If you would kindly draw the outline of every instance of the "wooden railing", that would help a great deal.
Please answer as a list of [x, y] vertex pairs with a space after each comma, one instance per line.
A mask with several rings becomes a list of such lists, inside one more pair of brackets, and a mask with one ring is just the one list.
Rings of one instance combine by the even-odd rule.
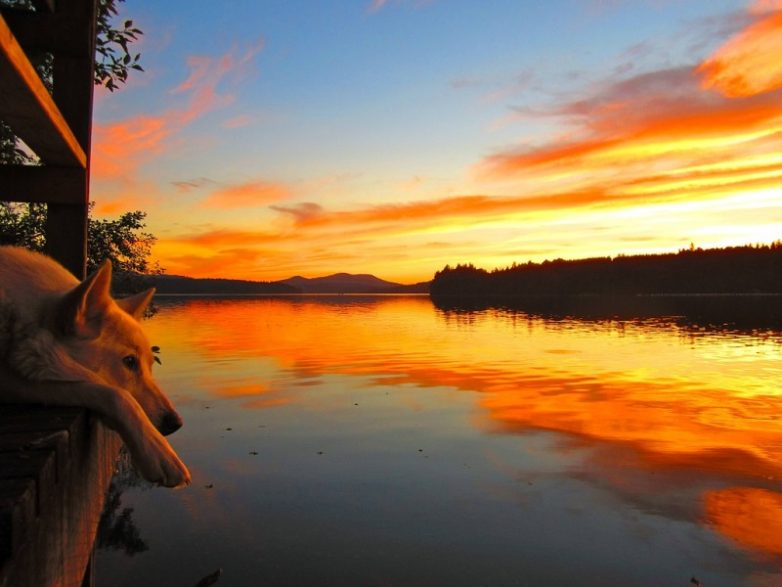
[[[86, 262], [87, 207], [89, 200], [90, 147], [94, 69], [96, 0], [56, 0], [36, 0], [36, 12], [5, 8], [0, 11], [0, 118], [40, 158], [41, 166], [0, 165], [0, 200], [48, 203], [48, 214], [46, 233], [47, 251], [80, 278], [84, 277]], [[48, 91], [28, 56], [50, 52], [53, 56], [53, 96]]]
[[[41, 165], [0, 165], [0, 200], [47, 203], [46, 251], [81, 279], [85, 273], [95, 41], [96, 0], [33, 0], [35, 11], [0, 9], [0, 117], [37, 156]], [[0, 587], [90, 586], [92, 579], [90, 560], [98, 522], [120, 444], [119, 438], [85, 410], [0, 405]], [[29, 59], [40, 53], [53, 54], [53, 95], [49, 92]]]

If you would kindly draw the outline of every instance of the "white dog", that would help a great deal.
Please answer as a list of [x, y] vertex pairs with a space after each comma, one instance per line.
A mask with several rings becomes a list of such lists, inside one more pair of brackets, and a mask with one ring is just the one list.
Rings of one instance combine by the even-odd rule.
[[150, 290], [127, 298], [114, 300], [110, 294], [111, 266], [108, 261], [81, 283], [65, 269], [49, 257], [20, 248], [1, 246], [0, 251], [0, 401], [83, 407], [93, 410], [121, 435], [138, 470], [147, 480], [169, 487], [185, 486], [190, 483], [190, 473], [163, 436], [181, 428], [182, 421], [171, 403], [154, 382], [151, 371], [155, 355], [138, 322], [155, 290]]

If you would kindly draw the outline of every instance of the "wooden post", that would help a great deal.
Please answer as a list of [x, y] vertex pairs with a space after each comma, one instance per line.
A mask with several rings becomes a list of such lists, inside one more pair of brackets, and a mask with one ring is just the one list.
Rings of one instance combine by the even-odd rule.
[[48, 203], [48, 209], [46, 227], [46, 253], [56, 259], [80, 280], [84, 279], [86, 275], [87, 241], [87, 217], [88, 211], [87, 204], [76, 205], [68, 204], [56, 204]]
[[4, 406], [0, 413], [0, 587], [81, 587], [92, 578], [91, 560], [96, 532], [121, 440], [86, 410], [75, 408], [47, 408], [24, 406]]
[[49, 204], [47, 226], [47, 252], [59, 261], [80, 279], [84, 279], [86, 270], [90, 156], [93, 98], [97, 0], [58, 0], [56, 10], [73, 23], [78, 23], [79, 39], [76, 54], [54, 54], [54, 99], [87, 156], [86, 165], [76, 188], [78, 192], [70, 195], [68, 199], [72, 204]]

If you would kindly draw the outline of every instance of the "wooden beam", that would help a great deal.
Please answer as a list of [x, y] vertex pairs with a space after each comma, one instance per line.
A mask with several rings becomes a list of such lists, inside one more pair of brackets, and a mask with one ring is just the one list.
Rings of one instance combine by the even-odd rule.
[[45, 252], [54, 258], [75, 275], [78, 279], [83, 280], [86, 276], [87, 240], [88, 210], [87, 204], [74, 205], [49, 203], [45, 230], [46, 234]]
[[32, 3], [37, 12], [42, 12], [55, 12], [55, 0], [32, 0]]
[[49, 202], [63, 204], [87, 204], [87, 178], [85, 169], [69, 167], [42, 166], [0, 165], [0, 200], [16, 202]]
[[61, 13], [36, 12], [7, 8], [0, 8], [0, 14], [5, 20], [20, 45], [28, 55], [38, 52], [49, 52], [76, 57], [84, 57], [89, 58], [89, 44], [84, 42], [83, 35], [79, 35], [79, 29], [73, 21], [64, 17]]
[[0, 116], [29, 147], [47, 164], [69, 166], [85, 167], [87, 162], [86, 150], [80, 145], [63, 116], [21, 48], [4, 19], [0, 16], [0, 105]]
[[121, 444], [120, 438], [84, 409], [3, 405], [0, 415], [0, 521], [0, 583], [3, 587], [22, 586], [44, 586], [73, 587], [82, 585], [85, 570], [91, 557], [96, 530]]
[[57, 9], [78, 31], [78, 40], [90, 47], [87, 58], [78, 58], [65, 55], [54, 55], [54, 97], [64, 117], [87, 156], [85, 163], [85, 179], [82, 203], [75, 205], [49, 204], [47, 220], [47, 251], [80, 279], [84, 278], [86, 270], [89, 188], [89, 157], [91, 145], [93, 92], [94, 84], [94, 61], [96, 29], [97, 0], [58, 0]]

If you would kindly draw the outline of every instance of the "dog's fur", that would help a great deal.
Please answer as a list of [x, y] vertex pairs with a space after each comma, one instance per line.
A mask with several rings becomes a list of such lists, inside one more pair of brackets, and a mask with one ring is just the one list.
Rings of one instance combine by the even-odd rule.
[[148, 480], [165, 486], [174, 487], [190, 484], [190, 473], [161, 433], [168, 435], [183, 424], [171, 403], [154, 382], [151, 371], [155, 356], [139, 322], [155, 290], [150, 290], [127, 298], [114, 300], [110, 295], [111, 265], [107, 262], [81, 283], [63, 267], [48, 257], [21, 248], [2, 246], [0, 250], [0, 401], [86, 407], [94, 411], [121, 435], [138, 470]]

